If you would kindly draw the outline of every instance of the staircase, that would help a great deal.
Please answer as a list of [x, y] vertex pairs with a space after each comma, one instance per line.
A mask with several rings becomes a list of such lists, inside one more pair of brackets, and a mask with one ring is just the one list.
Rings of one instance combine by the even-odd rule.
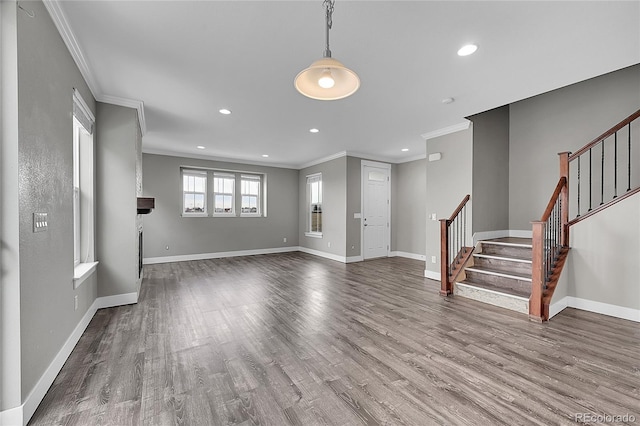
[[529, 299], [531, 292], [532, 270], [532, 239], [520, 238], [499, 238], [495, 239], [480, 241], [477, 245], [470, 260], [454, 286], [454, 294], [509, 309], [526, 314], [529, 312]]

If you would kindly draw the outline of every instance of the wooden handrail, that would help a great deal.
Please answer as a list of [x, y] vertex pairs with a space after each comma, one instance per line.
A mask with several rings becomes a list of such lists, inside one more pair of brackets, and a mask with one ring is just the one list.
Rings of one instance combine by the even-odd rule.
[[544, 212], [540, 221], [545, 222], [548, 220], [553, 210], [553, 208], [564, 186], [566, 185], [567, 181], [565, 177], [561, 177], [558, 182], [555, 189], [553, 194]]
[[611, 128], [577, 151], [569, 156], [569, 161], [573, 161], [573, 160], [589, 150], [599, 143], [603, 140], [612, 135], [625, 126], [639, 117], [640, 117], [640, 109], [634, 113], [617, 124]]
[[456, 209], [453, 213], [449, 218], [448, 221], [453, 221], [455, 218], [460, 212], [464, 207], [469, 200], [470, 198], [470, 194], [467, 194], [460, 203]]

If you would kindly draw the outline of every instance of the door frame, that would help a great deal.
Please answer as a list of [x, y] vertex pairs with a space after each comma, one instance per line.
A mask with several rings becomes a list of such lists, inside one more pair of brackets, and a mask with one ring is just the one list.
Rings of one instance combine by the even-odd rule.
[[387, 198], [389, 201], [387, 205], [387, 214], [389, 226], [387, 228], [387, 240], [388, 244], [387, 253], [387, 257], [390, 257], [391, 251], [391, 177], [392, 165], [389, 163], [385, 163], [367, 160], [361, 160], [361, 171], [360, 175], [361, 181], [360, 189], [361, 193], [360, 206], [360, 255], [363, 261], [365, 260], [364, 253], [365, 249], [364, 242], [364, 229], [363, 225], [364, 211], [365, 176], [365, 166], [387, 169], [388, 177], [387, 194]]

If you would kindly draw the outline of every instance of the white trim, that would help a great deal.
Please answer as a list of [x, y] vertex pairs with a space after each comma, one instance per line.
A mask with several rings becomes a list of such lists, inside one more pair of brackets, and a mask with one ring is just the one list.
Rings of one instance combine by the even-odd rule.
[[392, 221], [391, 212], [391, 192], [392, 184], [391, 180], [392, 172], [392, 165], [389, 163], [383, 163], [361, 159], [361, 168], [360, 175], [361, 185], [360, 190], [361, 194], [360, 204], [361, 208], [360, 229], [360, 244], [363, 260], [365, 252], [364, 237], [364, 229], [362, 225], [364, 218], [364, 200], [365, 186], [364, 171], [366, 166], [387, 169], [388, 176], [387, 185], [387, 197], [388, 201], [387, 206], [387, 217], [389, 226], [387, 228], [387, 248], [386, 257], [390, 256], [391, 236], [391, 226]]
[[[77, 88], [73, 88], [73, 99], [76, 103], [84, 115], [90, 120], [92, 124], [95, 124], [95, 117], [93, 113], [87, 104], [84, 100]], [[90, 129], [85, 129], [88, 130]]]
[[307, 163], [302, 164], [295, 168], [302, 169], [307, 168], [313, 166], [330, 161], [347, 156], [349, 154], [345, 151], [342, 151], [335, 154], [325, 157], [317, 159]]
[[520, 238], [532, 238], [532, 230], [509, 230], [509, 237]]
[[351, 151], [347, 151], [347, 156], [353, 157], [358, 159], [368, 161], [366, 160], [387, 163], [397, 163], [397, 159], [391, 157], [374, 154], [366, 154], [361, 152]]
[[98, 297], [94, 303], [96, 305], [96, 309], [110, 308], [113, 307], [128, 305], [137, 303], [138, 299], [138, 292], [131, 292], [133, 293], [120, 294], [109, 296]]
[[425, 153], [421, 154], [420, 154], [404, 158], [396, 161], [397, 164], [407, 163], [409, 162], [421, 160], [427, 158], [427, 154]]
[[417, 260], [426, 261], [426, 255], [424, 255], [412, 253], [401, 251], [391, 251], [389, 254], [390, 257], [400, 257], [412, 259]]
[[[190, 153], [143, 147], [142, 152], [145, 154], [159, 155], [179, 158], [198, 159], [243, 165], [252, 165], [266, 167], [291, 169], [296, 170], [300, 169], [296, 166], [288, 165], [280, 163], [271, 163], [227, 157], [221, 157], [206, 155], [198, 153]], [[188, 166], [191, 168], [195, 168], [211, 170], [220, 170], [215, 168]], [[255, 171], [250, 173], [256, 173]]]
[[439, 272], [430, 271], [426, 269], [425, 269], [424, 273], [424, 277], [427, 278], [432, 279], [437, 281], [441, 281], [441, 273]]
[[212, 259], [245, 256], [280, 253], [298, 251], [303, 251], [294, 246], [292, 247], [285, 247], [260, 249], [244, 250], [223, 252], [207, 253], [180, 255], [160, 257], [143, 258], [143, 264], [155, 264], [175, 262], [190, 261]]
[[325, 252], [300, 246], [297, 250], [305, 253], [314, 255], [343, 263], [348, 263], [347, 258], [344, 256], [337, 255], [330, 253]]
[[345, 263], [352, 263], [364, 261], [363, 256], [359, 255], [357, 256], [355, 256], [347, 257]]
[[97, 298], [88, 309], [40, 378], [32, 390], [26, 398], [23, 405], [0, 413], [0, 424], [5, 425], [21, 425], [25, 424], [30, 420], [58, 374], [86, 329], [98, 309], [106, 308], [136, 303], [138, 297], [137, 293], [117, 295]]
[[74, 276], [73, 280], [74, 284], [74, 289], [76, 289], [88, 278], [96, 271], [97, 266], [99, 262], [88, 262], [84, 263], [80, 263], [74, 267]]
[[92, 93], [96, 99], [102, 92], [87, 62], [73, 31], [68, 22], [66, 15], [62, 9], [58, 0], [43, 0], [43, 4], [49, 13], [56, 27], [83, 77]]
[[555, 316], [563, 310], [568, 307], [568, 296], [565, 296], [560, 300], [556, 302], [551, 304], [549, 307], [549, 319], [553, 318]]
[[567, 306], [573, 308], [624, 319], [636, 322], [640, 322], [640, 309], [636, 309], [614, 305], [580, 298], [569, 296], [567, 296]]
[[323, 237], [323, 236], [322, 232], [305, 232], [304, 235], [306, 237], [322, 239]]
[[433, 131], [422, 134], [421, 137], [426, 140], [432, 139], [437, 137], [442, 136], [460, 131], [465, 130], [469, 128], [471, 122], [468, 120], [464, 120], [466, 121], [456, 124], [443, 128]]
[[146, 121], [144, 111], [144, 102], [140, 100], [136, 100], [113, 96], [109, 95], [101, 94], [96, 96], [96, 100], [102, 102], [116, 105], [131, 108], [136, 109], [139, 121], [140, 129], [143, 137], [146, 133]]
[[0, 411], [0, 425], [14, 426], [21, 425], [25, 425], [26, 423], [23, 417], [24, 403], [23, 405], [2, 411]]

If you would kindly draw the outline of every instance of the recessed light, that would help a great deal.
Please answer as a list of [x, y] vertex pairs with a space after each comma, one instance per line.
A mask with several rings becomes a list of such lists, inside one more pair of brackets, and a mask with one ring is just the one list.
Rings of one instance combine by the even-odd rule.
[[404, 148], [400, 150], [403, 152], [406, 152], [410, 150], [408, 148]]
[[478, 46], [474, 44], [469, 44], [460, 48], [457, 53], [460, 56], [467, 56], [473, 54], [478, 48]]
[[270, 156], [267, 154], [263, 154], [262, 157], [267, 158]]
[[448, 98], [446, 98], [441, 101], [444, 104], [450, 104], [454, 102], [455, 100], [454, 98], [450, 97]]
[[318, 133], [319, 131], [319, 129], [315, 128], [311, 128], [309, 131], [309, 132], [314, 133]]
[[204, 146], [198, 146], [195, 148], [203, 150], [203, 149], [207, 148]]
[[224, 115], [228, 115], [231, 114], [231, 110], [224, 108], [222, 109], [220, 109], [219, 112]]

